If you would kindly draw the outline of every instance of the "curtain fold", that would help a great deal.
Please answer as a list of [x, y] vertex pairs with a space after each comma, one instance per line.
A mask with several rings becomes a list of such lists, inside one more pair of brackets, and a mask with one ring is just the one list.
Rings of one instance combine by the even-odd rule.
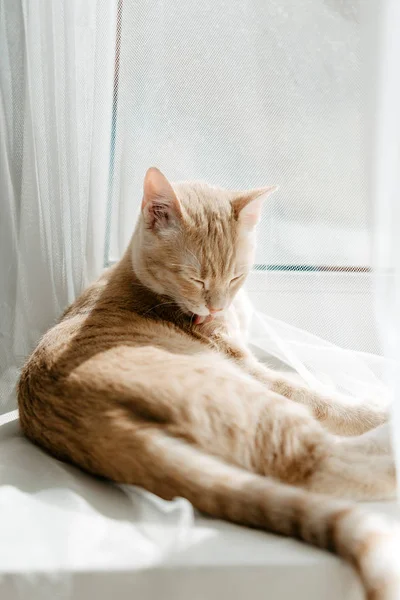
[[[387, 360], [384, 377], [391, 391], [392, 407], [392, 435], [398, 473], [400, 473], [400, 234], [400, 74], [398, 64], [400, 53], [400, 4], [395, 0], [384, 0], [380, 10], [375, 6], [370, 15], [372, 31], [375, 24], [377, 55], [375, 66], [376, 85], [371, 114], [371, 127], [373, 134], [371, 141], [370, 163], [371, 169], [371, 191], [374, 227], [374, 265], [377, 276], [375, 284], [376, 316], [383, 350]], [[398, 477], [398, 498], [400, 491], [400, 477]]]
[[103, 265], [107, 204], [115, 47], [116, 11], [114, 3], [103, 0], [36, 1], [24, 0], [0, 0], [0, 198], [1, 203], [0, 226], [0, 412], [15, 407], [14, 386], [21, 363], [42, 334], [60, 315], [86, 284], [100, 272]]

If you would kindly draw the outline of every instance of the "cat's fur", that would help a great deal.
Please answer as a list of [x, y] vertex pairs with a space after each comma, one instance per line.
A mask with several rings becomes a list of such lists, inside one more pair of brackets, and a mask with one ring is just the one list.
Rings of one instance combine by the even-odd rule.
[[395, 490], [395, 473], [385, 429], [386, 411], [378, 405], [319, 394], [258, 363], [244, 343], [244, 318], [239, 290], [252, 265], [255, 227], [263, 200], [274, 188], [234, 193], [199, 183], [170, 184], [156, 168], [147, 172], [141, 213], [129, 248], [121, 261], [90, 286], [65, 313], [59, 323], [47, 332], [24, 367], [19, 385], [20, 424], [28, 437], [55, 456], [114, 481], [140, 485], [166, 499], [183, 496], [206, 514], [292, 536], [334, 551], [351, 561], [360, 572], [369, 600], [396, 598], [398, 590], [392, 567], [391, 543], [395, 537], [384, 522], [347, 501], [332, 498], [375, 499], [393, 497]]

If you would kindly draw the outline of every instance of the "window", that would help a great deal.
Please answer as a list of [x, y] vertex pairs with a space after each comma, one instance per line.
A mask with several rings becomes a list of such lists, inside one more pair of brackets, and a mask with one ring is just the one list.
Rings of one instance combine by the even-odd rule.
[[223, 186], [246, 188], [278, 183], [281, 190], [268, 200], [260, 228], [255, 272], [248, 285], [257, 308], [346, 347], [372, 351], [378, 350], [373, 318], [370, 271], [370, 235], [362, 132], [365, 126], [366, 98], [360, 64], [362, 45], [361, 7], [358, 2], [297, 2], [293, 0], [223, 4], [212, 2], [195, 3], [182, 1], [167, 6], [164, 2], [120, 4], [117, 46], [112, 185], [110, 190], [111, 214], [107, 251], [111, 262], [119, 258], [128, 243], [139, 206], [143, 174], [149, 165], [158, 165], [171, 180], [198, 178]]

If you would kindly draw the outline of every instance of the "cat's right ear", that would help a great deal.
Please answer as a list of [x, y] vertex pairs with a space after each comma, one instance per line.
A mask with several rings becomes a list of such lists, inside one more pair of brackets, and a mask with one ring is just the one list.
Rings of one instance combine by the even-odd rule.
[[233, 211], [235, 216], [238, 221], [245, 229], [249, 231], [253, 230], [259, 221], [261, 213], [261, 210], [264, 199], [280, 188], [277, 186], [270, 186], [268, 187], [255, 189], [244, 192], [239, 192], [232, 202]]
[[182, 216], [182, 211], [180, 203], [175, 194], [172, 187], [166, 177], [162, 174], [160, 170], [154, 167], [150, 167], [146, 173], [144, 181], [142, 207], [142, 213], [146, 226], [153, 231], [161, 231], [176, 227], [178, 226]]

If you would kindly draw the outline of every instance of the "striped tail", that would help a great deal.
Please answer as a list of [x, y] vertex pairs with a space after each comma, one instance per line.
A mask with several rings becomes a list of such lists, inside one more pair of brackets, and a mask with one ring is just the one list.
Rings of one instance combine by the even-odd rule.
[[[138, 485], [166, 499], [171, 499], [178, 496], [186, 498], [194, 507], [210, 516], [300, 539], [310, 544], [336, 553], [353, 565], [361, 578], [367, 600], [400, 600], [400, 535], [395, 524], [352, 503], [317, 494], [258, 475], [231, 465], [163, 432], [162, 428], [150, 424], [140, 428], [124, 417], [105, 422], [97, 423], [92, 435], [86, 441], [79, 437], [79, 451], [69, 435], [68, 444], [60, 437], [56, 444], [48, 442], [31, 427], [32, 421], [21, 419], [22, 428], [31, 439], [59, 458], [72, 462], [86, 470], [118, 482]], [[101, 438], [101, 444], [93, 442]]]
[[[227, 464], [198, 450], [182, 441], [167, 436], [159, 429], [152, 429], [142, 433], [140, 452], [145, 470], [144, 478], [131, 477], [131, 483], [136, 483], [165, 498], [181, 496], [187, 499], [199, 510], [211, 516], [297, 538], [311, 544], [338, 554], [354, 566], [360, 577], [368, 600], [400, 600], [400, 534], [392, 522], [352, 503], [313, 493], [260, 476]], [[120, 479], [128, 480], [126, 469], [120, 463]]]

